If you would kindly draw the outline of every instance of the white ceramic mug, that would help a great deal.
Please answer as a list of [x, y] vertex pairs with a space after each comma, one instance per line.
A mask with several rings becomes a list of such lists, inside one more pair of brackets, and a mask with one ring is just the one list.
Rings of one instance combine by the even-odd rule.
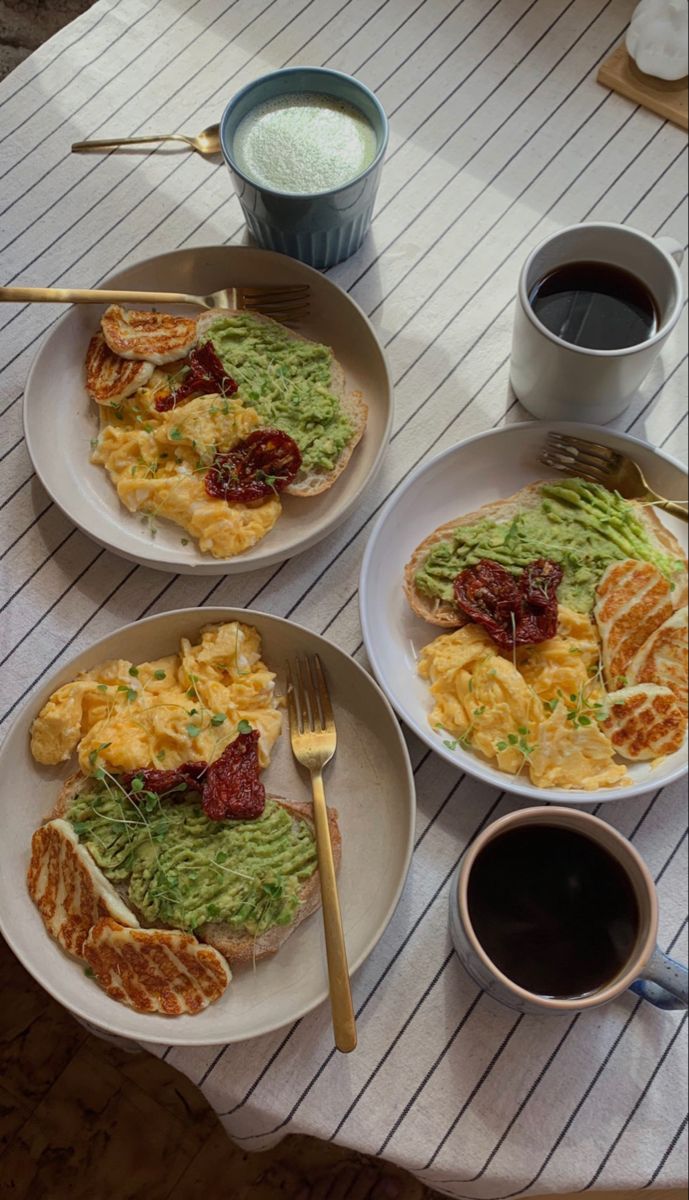
[[[563, 1014], [595, 1008], [610, 1002], [629, 989], [657, 1007], [665, 1009], [687, 1009], [687, 967], [672, 959], [657, 947], [658, 905], [654, 883], [646, 864], [631, 843], [606, 822], [583, 811], [556, 806], [516, 810], [488, 826], [471, 844], [451, 882], [449, 925], [454, 948], [468, 973], [487, 993], [507, 1006], [523, 1012]], [[505, 832], [534, 825], [570, 829], [595, 842], [610, 854], [625, 871], [636, 897], [639, 915], [639, 925], [635, 943], [627, 959], [613, 979], [584, 996], [551, 997], [530, 992], [503, 973], [487, 954], [472, 924], [468, 898], [469, 881], [474, 864], [487, 844]], [[525, 875], [524, 890], [528, 896], [529, 880]]]
[[[671, 238], [654, 238], [623, 225], [596, 223], [571, 226], [549, 237], [530, 254], [520, 275], [514, 325], [510, 378], [516, 397], [537, 418], [607, 423], [622, 413], [645, 378], [680, 317], [683, 303], [683, 283], [678, 267], [683, 258], [683, 248]], [[619, 267], [640, 279], [652, 294], [659, 314], [659, 328], [653, 336], [636, 346], [613, 350], [601, 350], [572, 345], [551, 332], [536, 316], [529, 298], [535, 286], [554, 270], [568, 264], [595, 261]]]

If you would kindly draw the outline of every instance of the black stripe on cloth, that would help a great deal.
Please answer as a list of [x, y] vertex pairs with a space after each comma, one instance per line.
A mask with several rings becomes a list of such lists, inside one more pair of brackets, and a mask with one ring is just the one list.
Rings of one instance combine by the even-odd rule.
[[22, 483], [18, 485], [8, 498], [0, 505], [0, 510], [8, 505], [17, 495], [31, 480], [35, 474], [33, 471], [30, 476], [25, 479]]
[[[563, 62], [610, 5], [613, 0], [606, 0], [602, 8], [555, 63], [537, 82], [531, 90], [506, 116], [490, 135], [453, 174], [431, 199], [430, 203], [435, 199], [463, 173], [474, 159], [504, 127]], [[566, 13], [565, 9], [552, 23], [541, 37], [494, 87], [486, 96], [443, 141], [440, 145], [405, 181], [398, 189], [375, 213], [373, 221], [377, 220], [380, 216], [418, 174], [441, 153], [445, 147], [477, 113], [485, 103], [495, 95], [512, 74], [529, 56], [532, 51]], [[397, 236], [375, 256], [351, 286], [351, 291], [396, 241]], [[585, 75], [556, 107], [549, 112], [545, 119], [535, 132], [539, 132], [586, 79]], [[620, 39], [621, 30], [594, 63], [594, 67], [604, 58], [610, 48]], [[412, 221], [400, 233], [405, 233]]]
[[[423, 1005], [443, 975], [448, 965], [455, 958], [455, 953], [452, 949], [436, 974], [386, 1050], [369, 1076], [366, 1082], [354, 1098], [333, 1132], [328, 1138], [329, 1142], [334, 1140], [358, 1103], [385, 1064], [388, 1058], [418, 1014]], [[484, 993], [480, 988], [457, 1026], [448, 1045], [448, 1049], [466, 1025], [479, 1003]], [[520, 1017], [503, 1044], [503, 1048], [521, 1019]]]
[[686, 154], [686, 146], [683, 146], [681, 150], [677, 153], [668, 166], [658, 177], [654, 176], [652, 182], [645, 191], [640, 198], [639, 197], [621, 222], [626, 224], [630, 217], [651, 193], [666, 173], [682, 156]]
[[[597, 1083], [604, 1073], [609, 1063], [633, 1022], [639, 1010], [646, 1002], [639, 998], [635, 1003], [629, 1016], [596, 1072], [580, 1100], [577, 1104], [545, 1158], [535, 1176], [526, 1184], [514, 1192], [498, 1197], [491, 1200], [509, 1200], [531, 1190], [540, 1178], [555, 1154]], [[470, 1197], [461, 1197], [457, 1200], [474, 1200]]]
[[[387, 162], [392, 161], [405, 145], [416, 137], [418, 133], [437, 113], [445, 104], [449, 103], [460, 89], [484, 64], [487, 60], [507, 39], [514, 30], [539, 2], [539, 0], [532, 0], [529, 4], [480, 60], [474, 63], [471, 69], [442, 99], [411, 133], [407, 135], [387, 157]], [[504, 0], [496, 0], [460, 40], [434, 67], [433, 74], [436, 75], [445, 63], [460, 49]], [[395, 108], [391, 109], [389, 115], [392, 117], [412, 99], [424, 85], [427, 80], [421, 80]]]
[[[182, 156], [179, 162], [169, 170], [168, 174], [154, 186], [150, 188], [108, 228], [100, 231], [95, 241], [88, 246], [70, 266], [70, 270], [93, 250], [98, 245], [104, 243], [108, 236], [126, 220], [160, 188], [164, 188], [172, 177], [186, 165], [187, 156]], [[112, 190], [108, 190], [94, 203], [87, 213], [81, 215], [74, 220], [72, 224], [62, 229], [56, 237], [8, 280], [8, 284], [14, 281], [32, 266], [60, 241], [86, 217], [91, 217], [101, 203], [110, 199], [112, 195]], [[223, 87], [247, 66], [274, 40], [308, 8], [316, 1], [308, 0], [306, 4], [293, 15], [280, 30], [252, 55], [227, 77]], [[118, 188], [143, 166], [155, 151], [155, 149], [142, 156], [141, 160], [137, 163], [119, 179], [117, 184]], [[237, 38], [242, 33], [272, 6], [277, 0], [271, 0], [262, 12], [235, 34]], [[4, 330], [28, 307], [24, 303], [13, 317], [2, 325], [0, 329]], [[98, 169], [98, 163], [77, 180], [80, 187], [89, 174]], [[196, 112], [205, 107], [212, 97], [210, 97], [199, 105], [189, 117], [190, 120]], [[188, 200], [194, 192], [198, 191], [198, 180], [184, 198]], [[73, 185], [60, 197], [61, 201], [77, 185]], [[217, 57], [229, 46], [229, 41], [213, 57]], [[171, 98], [172, 93], [167, 95], [165, 100], [159, 107], [163, 107]], [[24, 232], [28, 231], [39, 218], [38, 217], [29, 224]], [[49, 286], [57, 282], [65, 272], [61, 272]], [[184, 82], [183, 88], [188, 86], [188, 82]], [[216, 89], [214, 96], [222, 89]], [[150, 114], [146, 120], [150, 120]], [[176, 208], [182, 206], [178, 204]]]
[[23, 440], [23, 434], [19, 439], [0, 456], [0, 462], [4, 461], [10, 454], [20, 446]]
[[[0, 146], [10, 137], [21, 129], [48, 105], [53, 103], [63, 92], [71, 87], [74, 82], [84, 71], [89, 69], [105, 55], [110, 53], [113, 47], [124, 37], [128, 37], [138, 24], [160, 5], [164, 0], [154, 0], [153, 4], [147, 9], [133, 22], [125, 22], [121, 31], [112, 41], [107, 43], [100, 52], [85, 62], [65, 84], [54, 92], [49, 93], [46, 99], [12, 129], [7, 131], [0, 139]], [[68, 114], [58, 126], [32, 147], [30, 151], [20, 159], [15, 159], [7, 169], [0, 176], [0, 181], [8, 174], [21, 162], [25, 161], [33, 151], [71, 120], [73, 114], [71, 109]], [[77, 113], [85, 105], [80, 105], [73, 113]], [[195, 5], [201, 0], [194, 0]]]
[[[446, 1181], [442, 1182], [465, 1183], [473, 1182], [483, 1174], [508, 1135], [513, 1126], [567, 1039], [569, 1033], [578, 1020], [578, 1013], [567, 1029], [514, 1116], [511, 1120], [482, 1169], [474, 1176], [469, 1179]], [[403, 1122], [412, 1110], [416, 1102], [430, 1080], [438, 1066], [447, 1053], [456, 1035], [454, 1035], [441, 1052], [405, 1106], [376, 1152], [378, 1156], [383, 1156], [386, 1148]], [[658, 789], [628, 836], [628, 840], [633, 840], [663, 790]], [[468, 1100], [462, 1107], [433, 1156], [422, 1169], [428, 1170], [438, 1154], [460, 1120], [469, 1102]], [[481, 1084], [489, 1077], [490, 1069], [481, 1077]], [[478, 1089], [474, 1089], [469, 1100], [474, 1098]], [[594, 809], [595, 813], [601, 808], [600, 804]]]
[[[185, 82], [173, 91], [166, 91], [164, 100], [132, 129], [130, 136], [135, 134], [186, 87], [193, 85], [198, 76], [231, 44], [232, 39], [228, 39], [217, 53], [190, 76], [186, 77]], [[76, 187], [83, 187], [84, 181], [100, 168], [102, 158], [86, 171], [45, 209], [34, 217], [30, 224], [21, 232], [24, 233], [66, 198]], [[231, 0], [208, 25], [200, 29], [165, 65], [171, 66], [235, 6], [240, 0]], [[7, 212], [39, 184], [45, 180], [64, 162], [69, 158], [69, 152], [42, 173], [21, 193], [0, 211], [0, 216]], [[136, 91], [128, 94], [122, 103], [110, 111], [107, 117], [89, 131], [86, 137], [93, 137], [119, 112], [149, 85], [151, 79], [146, 79]], [[156, 151], [150, 151], [142, 156], [141, 160], [122, 176], [118, 183], [127, 180], [141, 164]], [[271, 7], [275, 0], [270, 0], [266, 7], [234, 36], [238, 36]], [[111, 82], [127, 71], [131, 63], [109, 78]], [[192, 5], [176, 19], [173, 25], [196, 5]], [[86, 101], [75, 112], [79, 111], [90, 101]], [[4, 248], [12, 244], [8, 242]]]
[[[0, 560], [4, 559], [17, 544], [47, 513], [53, 506], [52, 500], [36, 515], [30, 525], [19, 534], [15, 538], [0, 555]], [[20, 487], [25, 486], [20, 484]], [[17, 495], [16, 492], [12, 494]]]
[[677, 1026], [675, 1032], [665, 1048], [645, 1086], [595, 1172], [585, 1186], [577, 1190], [586, 1191], [592, 1188], [599, 1178], [628, 1128], [647, 1096], [649, 1091], [662, 1068], [677, 1039], [684, 1028], [687, 1020], [686, 1012]]
[[[416, 43], [408, 55], [398, 63], [391, 73], [382, 81], [376, 85], [376, 90], [380, 91], [386, 82], [390, 78], [413, 57], [451, 16], [461, 7], [465, 0], [456, 0], [455, 4], [441, 21], [420, 42]], [[420, 0], [420, 2], [397, 27], [391, 30], [383, 41], [374, 47], [364, 60], [356, 67], [353, 73], [358, 74], [392, 39], [414, 16], [426, 4], [426, 0]], [[326, 66], [339, 51], [335, 51], [321, 65]]]
[[[48, 70], [70, 49], [78, 42], [88, 37], [97, 27], [104, 20], [111, 15], [119, 7], [123, 0], [116, 0], [110, 6], [104, 10], [88, 29], [82, 32], [81, 27], [76, 36], [72, 41], [65, 44], [52, 59], [32, 75], [13, 91], [3, 97], [0, 101], [0, 109]], [[46, 47], [40, 47], [42, 57]], [[0, 90], [5, 91], [5, 83]], [[7, 83], [11, 82], [8, 78]]]
[[[86, 620], [85, 619], [72, 636], [63, 644], [59, 650], [41, 669], [37, 677], [24, 690], [0, 718], [0, 724], [7, 718], [28, 694], [33, 690], [48, 671], [74, 642], [84, 629], [100, 612], [112, 598], [120, 587], [128, 581], [138, 568], [134, 565], [124, 579], [113, 588]], [[100, 551], [88, 566], [87, 571], [105, 551]], [[55, 603], [59, 602], [69, 592], [70, 588]], [[78, 581], [85, 572], [82, 572], [74, 582]], [[30, 629], [22, 641], [34, 630]], [[55, 607], [54, 603], [48, 611]]]
[[[473, 1183], [482, 1178], [506, 1140], [559, 1053], [582, 1014], [577, 1012], [536, 1079], [529, 1089], [499, 1140], [484, 1162], [479, 1171], [469, 1178], [456, 1178], [433, 1180], [433, 1185], [452, 1185]], [[604, 1063], [597, 1073], [579, 1104], [570, 1118], [557, 1143], [559, 1145], [601, 1074], [603, 1068], [608, 1062], [635, 1014], [644, 1002], [638, 999], [625, 1026], [607, 1055]], [[524, 1191], [531, 1188], [547, 1164], [544, 1163], [535, 1179], [524, 1187]], [[667, 947], [669, 954], [686, 921]], [[457, 1200], [475, 1200], [475, 1197], [457, 1196]], [[434, 1160], [435, 1154], [424, 1169], [428, 1169]], [[557, 1147], [555, 1145], [549, 1156], [548, 1161]], [[521, 1193], [512, 1193], [516, 1196]]]
[[665, 863], [659, 874], [656, 876], [655, 881], [656, 885], [658, 884], [669, 867], [686, 839], [689, 832], [686, 828], [678, 840], [671, 854]]
[[[409, 944], [414, 935], [446, 886], [471, 842], [485, 826], [496, 809], [504, 798], [505, 793], [501, 792], [476, 827], [462, 850], [431, 898], [427, 902], [356, 1012], [358, 1020], [394, 966]], [[242, 1142], [252, 1140], [256, 1137], [264, 1137], [281, 1129], [290, 1122], [303, 1101], [317, 1082], [337, 1052], [334, 1047], [320, 1065], [284, 1120], [271, 1131], [234, 1139]], [[265, 1073], [265, 1070], [247, 1092], [242, 1100], [226, 1112], [217, 1114], [221, 1116], [230, 1116], [244, 1106]], [[200, 1085], [206, 1080], [225, 1052], [225, 1047], [203, 1076]]]
[[[87, 564], [42, 614], [39, 622], [26, 631], [23, 636], [13, 643], [12, 648], [0, 662], [2, 667], [16, 651], [36, 629], [38, 625], [42, 622], [80, 581], [91, 568], [106, 552], [102, 548]], [[42, 673], [46, 671], [74, 639], [70, 640], [51, 661]], [[89, 622], [100, 610], [101, 605], [98, 610], [89, 617]], [[4, 715], [7, 716], [11, 710]]]
[[[48, 554], [32, 571], [8, 598], [4, 602], [0, 607], [1, 614], [8, 606], [23, 590], [39, 572], [58, 552], [75, 533], [76, 530], [73, 526], [66, 535]], [[11, 549], [15, 542], [7, 549]], [[3, 553], [0, 558], [4, 557]]]
[[[687, 195], [685, 194], [655, 230], [652, 236], [657, 237], [679, 209], [687, 202]], [[675, 160], [673, 160], [673, 166]]]
[[645, 151], [656, 139], [669, 123], [665, 119], [655, 130], [646, 141], [634, 157], [628, 162], [623, 167], [598, 199], [583, 215], [581, 219], [581, 223], [587, 220], [596, 208], [615, 187], [629, 171], [630, 167], [634, 165]]
[[663, 448], [670, 439], [677, 431], [680, 427], [687, 419], [687, 413], [685, 412], [680, 418], [671, 431], [666, 436], [661, 444]]
[[[533, 87], [514, 109], [505, 115], [501, 122], [484, 142], [480, 144], [460, 167], [456, 169], [454, 173], [432, 197], [427, 203], [431, 204], [435, 200], [443, 193], [446, 188], [453, 184], [457, 177], [469, 167], [474, 160], [492, 141], [503, 129], [509, 122], [532, 97], [538, 91], [540, 87], [562, 63], [592, 27], [603, 14], [607, 8], [612, 4], [612, 0], [606, 0], [603, 7], [588, 24], [585, 29], [582, 29], [581, 33], [571, 45], [559, 58], [548, 71], [546, 71], [543, 77], [539, 77], [538, 82]], [[436, 151], [425, 160], [414, 172], [381, 207], [376, 212], [373, 221], [377, 219], [388, 206], [396, 200], [405, 189], [426, 166], [433, 161], [456, 136], [473, 116], [475, 116], [484, 105], [488, 101], [501, 89], [504, 84], [523, 62], [525, 62], [534, 47], [529, 47], [526, 53], [504, 77], [471, 112], [460, 123], [443, 141]], [[586, 77], [578, 80], [574, 87], [564, 96], [562, 101], [558, 103], [556, 107], [552, 109], [531, 136], [515, 152], [497, 173], [489, 183], [494, 182], [502, 172], [521, 152], [525, 147], [544, 127], [559, 111], [574, 93], [586, 81]], [[385, 246], [376, 255], [361, 273], [354, 281], [349, 291], [356, 287], [383, 256], [401, 235], [406, 233], [408, 228], [412, 226], [418, 215], [416, 213], [409, 223]], [[607, 52], [619, 39], [619, 33], [599, 57], [594, 65], [597, 65], [605, 56]], [[554, 28], [560, 18], [564, 16], [564, 11], [552, 23], [542, 36], [545, 37]], [[485, 186], [479, 194], [480, 197], [485, 190]], [[537, 41], [534, 46], [539, 46]]]
[[647, 1183], [643, 1185], [641, 1190], [645, 1190], [653, 1186], [676, 1147], [687, 1126], [689, 1118], [685, 1116], [682, 1121], [668, 1147], [653, 1174]]
[[[674, 376], [687, 360], [687, 353], [685, 353], [670, 372], [665, 376], [649, 399], [639, 411], [634, 416], [632, 420], [627, 426], [625, 432], [629, 433], [638, 422], [647, 412], [666, 385]], [[684, 301], [683, 311], [687, 309], [687, 300]]]
[[[569, 1033], [577, 1022], [573, 1020], [546, 1064], [527, 1094], [480, 1171], [469, 1179], [442, 1180], [441, 1183], [467, 1183], [474, 1182], [483, 1175], [488, 1166], [499, 1150], [514, 1125], [539, 1085], [542, 1079], [567, 1039]], [[377, 1153], [381, 1155], [405, 1118], [408, 1114], [435, 1071], [437, 1064], [446, 1055], [445, 1049], [415, 1092], [401, 1115], [397, 1119]], [[431, 1168], [436, 1158], [456, 1127], [466, 1107], [464, 1105], [436, 1148], [432, 1156], [420, 1170], [426, 1171]], [[658, 789], [651, 799], [628, 837], [630, 841], [635, 837], [663, 789]], [[593, 810], [595, 814], [601, 809], [599, 803]]]

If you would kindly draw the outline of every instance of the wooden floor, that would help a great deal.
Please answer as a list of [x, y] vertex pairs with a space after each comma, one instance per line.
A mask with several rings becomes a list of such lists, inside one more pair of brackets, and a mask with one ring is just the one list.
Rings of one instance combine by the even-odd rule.
[[[35, 983], [0, 939], [0, 1196], [23, 1200], [249, 1200], [432, 1200], [435, 1194], [395, 1168], [308, 1138], [289, 1137], [271, 1152], [247, 1156], [233, 1146], [200, 1092], [184, 1076], [148, 1053], [131, 1054], [90, 1035]], [[680, 1200], [680, 1194], [664, 1193], [665, 1200]]]

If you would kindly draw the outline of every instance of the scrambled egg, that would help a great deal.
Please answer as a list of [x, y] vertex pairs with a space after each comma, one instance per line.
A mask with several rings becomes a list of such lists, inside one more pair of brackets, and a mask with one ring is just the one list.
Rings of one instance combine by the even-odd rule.
[[281, 728], [281, 716], [274, 693], [275, 677], [262, 661], [260, 637], [254, 628], [235, 622], [205, 628], [197, 646], [182, 638], [178, 654], [136, 666], [125, 660], [112, 660], [80, 675], [77, 679], [60, 687], [50, 698], [32, 724], [31, 751], [37, 762], [50, 765], [66, 761], [76, 749], [81, 769], [87, 775], [99, 767], [116, 774], [144, 767], [172, 768], [188, 761], [214, 761], [237, 734], [238, 723], [244, 719], [260, 732], [259, 759], [265, 768]]
[[158, 413], [154, 403], [164, 377], [158, 373], [147, 387], [114, 406], [101, 406], [101, 431], [92, 453], [92, 462], [104, 465], [117, 489], [120, 500], [132, 512], [141, 512], [151, 519], [162, 517], [173, 521], [198, 540], [200, 549], [217, 557], [232, 557], [250, 548], [269, 532], [281, 513], [281, 502], [276, 494], [257, 504], [230, 503], [207, 495], [203, 478], [218, 451], [227, 451], [263, 424], [255, 410], [216, 395], [200, 396], [166, 413]]
[[438, 638], [420, 651], [418, 674], [429, 682], [434, 705], [428, 721], [436, 731], [452, 739], [444, 743], [454, 749], [458, 743], [494, 760], [500, 770], [513, 774], [529, 769], [533, 783], [545, 787], [578, 788], [585, 790], [614, 786], [628, 779], [625, 767], [616, 764], [613, 745], [597, 722], [603, 714], [602, 693], [597, 678], [601, 650], [590, 617], [560, 606], [557, 637], [543, 643], [518, 649], [514, 657], [501, 651], [482, 627], [470, 624]]

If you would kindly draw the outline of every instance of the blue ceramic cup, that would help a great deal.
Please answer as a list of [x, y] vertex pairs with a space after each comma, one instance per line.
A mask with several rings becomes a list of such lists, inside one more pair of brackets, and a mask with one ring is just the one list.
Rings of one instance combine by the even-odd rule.
[[[349, 257], [360, 247], [370, 224], [389, 134], [387, 117], [377, 97], [359, 81], [338, 71], [315, 67], [295, 67], [275, 71], [250, 83], [233, 97], [224, 111], [220, 124], [222, 152], [231, 175], [249, 230], [260, 247], [289, 255], [319, 269], [327, 268]], [[253, 109], [282, 95], [316, 92], [357, 107], [369, 121], [376, 136], [376, 155], [370, 166], [352, 180], [334, 189], [315, 193], [284, 193], [258, 184], [241, 171], [233, 155], [233, 139], [239, 123]]]
[[[569, 808], [551, 806], [517, 810], [490, 825], [472, 842], [452, 880], [450, 891], [449, 929], [455, 951], [467, 972], [486, 993], [511, 1008], [530, 1014], [564, 1014], [589, 1010], [613, 1001], [628, 989], [660, 1009], [688, 1009], [688, 969], [662, 952], [657, 946], [658, 904], [654, 883], [647, 866], [632, 844], [607, 823], [585, 812]], [[572, 830], [599, 844], [624, 870], [635, 894], [639, 913], [639, 927], [635, 946], [618, 974], [606, 984], [584, 995], [555, 998], [529, 992], [505, 975], [490, 958], [479, 940], [470, 917], [468, 898], [469, 877], [477, 858], [488, 843], [505, 832], [535, 825]], [[528, 881], [525, 877], [524, 888], [528, 896]]]

